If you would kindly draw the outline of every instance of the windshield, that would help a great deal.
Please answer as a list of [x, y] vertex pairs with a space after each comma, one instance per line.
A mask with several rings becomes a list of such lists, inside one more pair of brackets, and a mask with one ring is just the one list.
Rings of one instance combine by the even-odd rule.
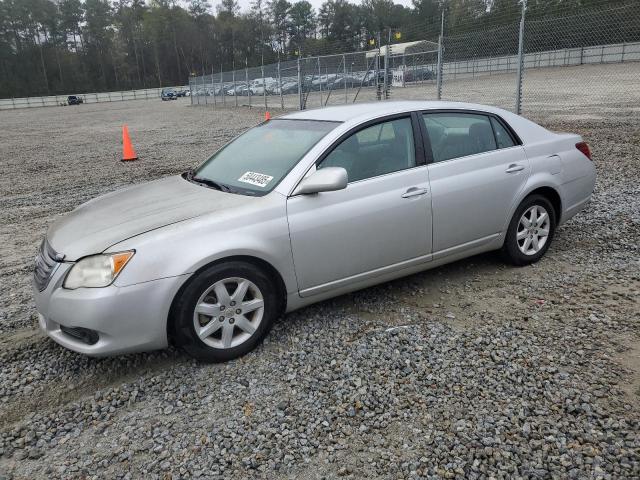
[[337, 126], [339, 122], [275, 119], [252, 128], [234, 140], [216, 153], [195, 170], [192, 180], [219, 187], [223, 190], [252, 195], [262, 195], [272, 191], [282, 179], [322, 137]]

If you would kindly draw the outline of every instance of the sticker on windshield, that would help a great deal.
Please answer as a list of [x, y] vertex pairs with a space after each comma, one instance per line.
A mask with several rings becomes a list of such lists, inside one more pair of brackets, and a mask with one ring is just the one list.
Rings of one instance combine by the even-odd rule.
[[251, 184], [262, 188], [266, 187], [273, 178], [274, 177], [264, 174], [253, 172], [248, 171], [243, 174], [238, 180], [238, 181]]

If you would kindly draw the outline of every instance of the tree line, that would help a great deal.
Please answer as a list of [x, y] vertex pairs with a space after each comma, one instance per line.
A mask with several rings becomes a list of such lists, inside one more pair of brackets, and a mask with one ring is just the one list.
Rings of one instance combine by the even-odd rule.
[[[224, 0], [213, 6], [206, 0], [192, 0], [181, 4], [171, 0], [0, 0], [0, 97], [10, 97], [123, 90], [185, 84], [190, 76], [260, 65], [307, 55], [354, 51], [377, 47], [379, 34], [392, 30], [400, 33], [401, 41], [424, 39], [436, 40], [440, 30], [441, 15], [444, 11], [447, 36], [497, 24], [517, 23], [521, 12], [520, 0], [413, 0], [411, 8], [397, 4], [390, 0], [363, 0], [358, 4], [342, 0], [326, 0], [316, 12], [308, 0], [253, 0], [249, 9], [241, 11], [236, 0]], [[602, 0], [528, 0], [527, 15], [540, 18], [560, 11], [569, 11], [604, 2]]]

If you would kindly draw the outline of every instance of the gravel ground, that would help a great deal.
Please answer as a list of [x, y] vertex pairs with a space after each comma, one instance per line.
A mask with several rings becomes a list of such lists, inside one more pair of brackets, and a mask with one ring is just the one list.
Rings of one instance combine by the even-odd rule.
[[[602, 117], [553, 114], [546, 117], [545, 127], [581, 133], [592, 145], [599, 175], [592, 206], [558, 230], [551, 249], [539, 264], [523, 268], [506, 267], [490, 253], [303, 309], [280, 320], [264, 344], [250, 355], [223, 365], [198, 365], [176, 349], [96, 360], [64, 350], [39, 334], [29, 285], [33, 256], [46, 227], [58, 215], [95, 196], [135, 182], [181, 172], [245, 128], [261, 120], [261, 111], [187, 108], [188, 101], [171, 102], [145, 101], [4, 112], [0, 114], [1, 201], [0, 318], [0, 478], [269, 478], [615, 478], [640, 478], [640, 253], [640, 117]], [[141, 161], [119, 163], [120, 126], [127, 122]]]

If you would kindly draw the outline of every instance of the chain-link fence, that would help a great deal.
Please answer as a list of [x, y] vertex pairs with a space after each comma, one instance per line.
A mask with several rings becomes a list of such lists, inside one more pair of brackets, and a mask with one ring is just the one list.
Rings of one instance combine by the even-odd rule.
[[365, 101], [395, 99], [450, 100], [491, 104], [533, 116], [550, 112], [573, 112], [578, 115], [596, 110], [614, 112], [640, 108], [640, 9], [636, 1], [584, 10], [574, 10], [555, 17], [528, 18], [525, 6], [518, 20], [457, 35], [447, 35], [445, 25], [435, 34], [424, 31], [424, 40], [394, 43], [389, 33], [387, 45], [379, 45], [382, 35], [378, 36], [377, 47], [366, 51], [298, 58], [267, 65], [190, 78], [191, 104], [251, 106], [269, 109], [278, 108], [303, 109]]

